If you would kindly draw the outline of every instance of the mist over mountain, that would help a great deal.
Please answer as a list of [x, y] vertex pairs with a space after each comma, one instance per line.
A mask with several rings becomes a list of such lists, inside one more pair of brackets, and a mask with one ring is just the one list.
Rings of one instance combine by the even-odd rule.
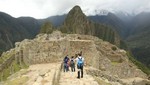
[[113, 29], [115, 29], [122, 38], [125, 38], [126, 36], [126, 30], [127, 32], [126, 28], [127, 28], [124, 22], [114, 14], [113, 13], [109, 13], [106, 15], [100, 15], [92, 16], [88, 16], [89, 19], [95, 22], [99, 23], [103, 23], [107, 25], [109, 25], [113, 27]]
[[150, 13], [146, 12], [142, 12], [144, 13], [141, 13], [134, 17], [132, 21], [131, 22], [130, 35], [127, 39], [127, 42], [133, 53], [136, 57], [139, 60], [144, 63], [148, 66], [150, 67], [150, 49], [149, 51], [150, 47], [150, 37], [149, 39], [150, 35]]
[[65, 14], [63, 15], [51, 16], [47, 18], [46, 17], [46, 21], [51, 21], [52, 24], [56, 27], [61, 26], [65, 19], [67, 15], [68, 14]]
[[[120, 12], [121, 11], [125, 13], [132, 14], [138, 14], [142, 12], [150, 12], [150, 4], [149, 6], [150, 1], [148, 0], [113, 0], [78, 0], [68, 1], [70, 0], [45, 0], [47, 1], [41, 0], [24, 0], [20, 1], [16, 0], [4, 0], [6, 1], [0, 0], [0, 10], [13, 16], [13, 17], [28, 16], [33, 17], [39, 19], [41, 19], [46, 18], [50, 16], [61, 15], [68, 13], [68, 11], [74, 7], [75, 5], [79, 5], [82, 9], [82, 10], [87, 16], [99, 14], [101, 11], [102, 10], [107, 10], [112, 13], [116, 12]], [[23, 9], [20, 9], [21, 8]]]
[[121, 11], [118, 11], [113, 13], [114, 14], [124, 22], [127, 23], [131, 21], [137, 14], [131, 13], [133, 14], [130, 14], [126, 12]]

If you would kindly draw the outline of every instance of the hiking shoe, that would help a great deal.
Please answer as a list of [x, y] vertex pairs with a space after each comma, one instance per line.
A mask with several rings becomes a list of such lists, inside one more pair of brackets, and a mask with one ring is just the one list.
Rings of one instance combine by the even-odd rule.
[[80, 77], [76, 77], [79, 79], [80, 79]]

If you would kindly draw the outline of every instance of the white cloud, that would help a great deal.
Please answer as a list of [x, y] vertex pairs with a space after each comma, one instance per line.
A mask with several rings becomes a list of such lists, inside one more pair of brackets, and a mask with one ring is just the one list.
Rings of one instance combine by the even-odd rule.
[[29, 16], [37, 18], [45, 18], [54, 15], [60, 15], [68, 12], [72, 7], [76, 5], [80, 5], [82, 9], [86, 15], [91, 15], [95, 14], [95, 10], [108, 10], [110, 11], [115, 10], [124, 11], [130, 13], [135, 12], [150, 11], [150, 0], [0, 0], [0, 11], [5, 12], [15, 17], [25, 16]]

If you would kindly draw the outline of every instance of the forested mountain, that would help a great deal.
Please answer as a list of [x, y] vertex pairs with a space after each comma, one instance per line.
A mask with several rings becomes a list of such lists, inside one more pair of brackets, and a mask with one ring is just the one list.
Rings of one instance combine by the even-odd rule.
[[126, 41], [127, 41], [128, 45], [131, 49], [131, 50], [138, 60], [150, 67], [150, 13], [146, 13], [142, 12], [144, 13], [139, 14], [133, 18], [132, 22], [131, 20], [130, 34]]
[[115, 29], [122, 38], [124, 38], [128, 35], [126, 35], [127, 30], [126, 29], [127, 27], [123, 21], [114, 14], [113, 13], [109, 13], [106, 15], [100, 15], [92, 16], [88, 16], [89, 19], [95, 22], [99, 23], [103, 23], [107, 25], [109, 25], [113, 27], [113, 29]]
[[35, 19], [30, 17], [26, 17], [14, 18], [7, 14], [2, 12], [0, 12], [0, 50], [1, 52], [9, 49], [14, 46], [14, 43], [18, 41], [20, 41], [26, 38], [34, 38], [34, 37], [39, 31], [40, 27], [40, 23]]
[[96, 23], [92, 21], [90, 21], [82, 11], [80, 7], [79, 6], [75, 6], [68, 14], [63, 24], [60, 28], [61, 31], [65, 33], [75, 33], [79, 34], [92, 35], [96, 36], [104, 40], [108, 41], [117, 45], [121, 44], [120, 43], [120, 39], [117, 33], [109, 26], [104, 24]]

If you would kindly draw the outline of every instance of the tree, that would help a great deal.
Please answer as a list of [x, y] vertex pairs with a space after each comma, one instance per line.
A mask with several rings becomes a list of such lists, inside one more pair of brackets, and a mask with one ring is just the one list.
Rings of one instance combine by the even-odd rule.
[[40, 33], [44, 33], [49, 34], [53, 32], [53, 27], [51, 23], [49, 22], [45, 22], [41, 27]]

